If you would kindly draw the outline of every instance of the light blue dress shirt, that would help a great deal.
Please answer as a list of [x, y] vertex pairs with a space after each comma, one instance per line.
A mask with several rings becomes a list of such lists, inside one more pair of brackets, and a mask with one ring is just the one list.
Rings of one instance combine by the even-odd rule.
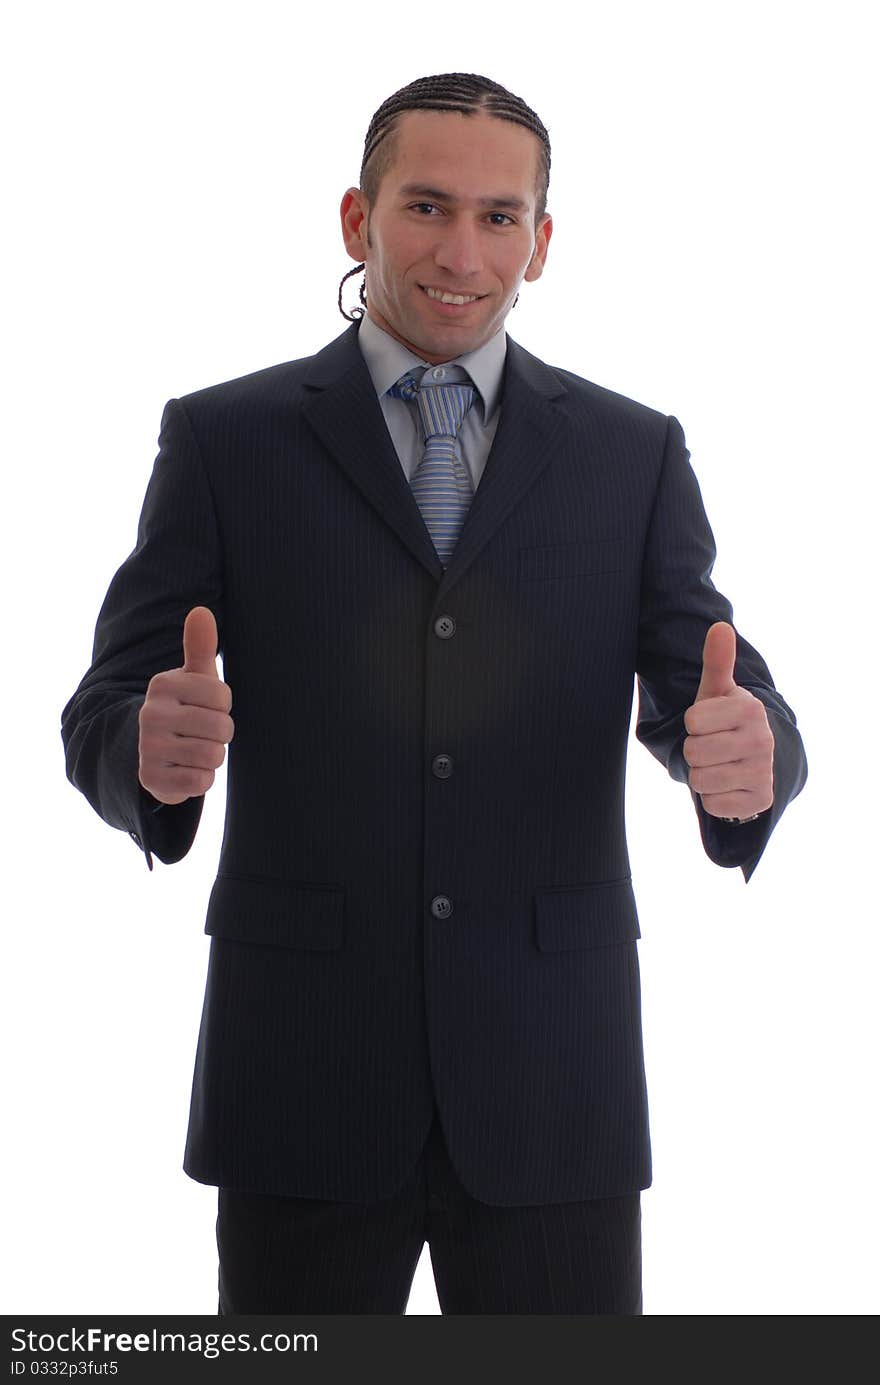
[[[386, 423], [406, 478], [409, 483], [422, 457], [424, 445], [416, 402], [389, 397], [387, 390], [412, 367], [427, 366], [426, 381], [440, 383], [470, 380], [478, 392], [458, 434], [462, 457], [469, 469], [475, 491], [482, 476], [499, 420], [501, 387], [508, 339], [503, 326], [482, 346], [438, 367], [426, 362], [373, 322], [367, 311], [359, 324], [358, 341], [377, 393]], [[431, 376], [438, 369], [444, 374]]]

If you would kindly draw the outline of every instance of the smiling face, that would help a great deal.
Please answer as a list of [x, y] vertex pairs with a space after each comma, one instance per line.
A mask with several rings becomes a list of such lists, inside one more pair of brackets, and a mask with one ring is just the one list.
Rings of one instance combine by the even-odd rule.
[[546, 212], [535, 225], [538, 161], [541, 156], [538, 138], [523, 126], [480, 112], [465, 116], [458, 112], [406, 111], [397, 119], [392, 160], [382, 178], [372, 207], [359, 188], [348, 188], [341, 205], [343, 236], [348, 254], [366, 265], [366, 289], [369, 317], [428, 363], [440, 363], [480, 347], [500, 329], [523, 280], [532, 281], [541, 276], [553, 221]]

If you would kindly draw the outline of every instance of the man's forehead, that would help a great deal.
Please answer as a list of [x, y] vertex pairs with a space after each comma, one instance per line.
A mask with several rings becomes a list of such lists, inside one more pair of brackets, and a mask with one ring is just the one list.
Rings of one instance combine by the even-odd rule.
[[[460, 112], [406, 111], [399, 116], [394, 135], [394, 157], [391, 181], [402, 195], [446, 192], [452, 198], [466, 168], [471, 171], [482, 162], [480, 151], [485, 148], [485, 165], [481, 173], [482, 187], [473, 189], [474, 199], [483, 204], [505, 202], [520, 209], [524, 204], [521, 193], [532, 186], [540, 152], [538, 137], [523, 126], [481, 111], [465, 115]], [[434, 168], [441, 174], [437, 179], [431, 175]], [[493, 169], [503, 176], [493, 176]]]

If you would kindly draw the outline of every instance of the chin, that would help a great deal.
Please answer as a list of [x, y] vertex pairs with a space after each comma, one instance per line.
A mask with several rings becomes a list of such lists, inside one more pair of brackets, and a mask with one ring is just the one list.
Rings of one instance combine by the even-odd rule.
[[[452, 322], [426, 325], [420, 322], [419, 326], [421, 339], [426, 342], [435, 341], [442, 343], [461, 343], [466, 340], [479, 341], [491, 334], [493, 327], [489, 321], [473, 322]], [[459, 344], [457, 350], [465, 350]]]

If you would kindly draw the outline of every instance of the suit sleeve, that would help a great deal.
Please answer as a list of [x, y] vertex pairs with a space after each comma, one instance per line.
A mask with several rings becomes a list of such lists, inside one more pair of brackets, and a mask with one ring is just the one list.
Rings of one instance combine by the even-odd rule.
[[661, 472], [646, 540], [642, 578], [637, 671], [639, 700], [636, 736], [665, 765], [672, 778], [688, 783], [688, 766], [683, 753], [685, 711], [694, 701], [701, 677], [703, 645], [709, 626], [720, 619], [734, 625], [737, 649], [733, 680], [764, 702], [775, 743], [773, 763], [774, 801], [770, 808], [751, 824], [729, 824], [705, 812], [699, 794], [690, 789], [705, 852], [719, 866], [742, 868], [745, 881], [749, 880], [785, 807], [800, 791], [807, 777], [807, 761], [793, 710], [778, 692], [762, 655], [736, 630], [731, 603], [714, 587], [711, 577], [717, 550], [679, 421], [669, 416]]
[[220, 542], [214, 502], [203, 461], [183, 404], [174, 398], [166, 404], [161, 423], [158, 451], [141, 510], [135, 547], [114, 575], [99, 613], [94, 635], [91, 665], [60, 714], [67, 777], [108, 825], [127, 831], [153, 869], [152, 854], [168, 865], [184, 858], [194, 841], [204, 802], [204, 794], [173, 805], [162, 805], [140, 785], [138, 774], [139, 711], [152, 675], [183, 665], [183, 623], [193, 605], [209, 606], [217, 620], [219, 646], [223, 646], [223, 592]]

